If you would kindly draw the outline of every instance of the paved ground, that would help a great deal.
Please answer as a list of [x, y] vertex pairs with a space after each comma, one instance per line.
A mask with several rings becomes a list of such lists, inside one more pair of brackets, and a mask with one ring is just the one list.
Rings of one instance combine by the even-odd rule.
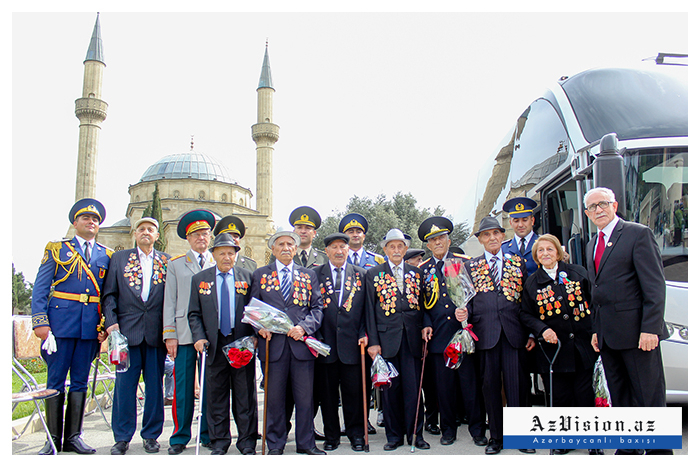
[[[431, 450], [410, 452], [410, 446], [403, 446], [392, 452], [385, 452], [382, 448], [386, 441], [383, 429], [378, 427], [378, 434], [369, 436], [370, 452], [353, 452], [346, 437], [342, 440], [338, 449], [327, 454], [331, 456], [344, 455], [361, 457], [371, 455], [397, 455], [426, 456], [439, 454], [456, 455], [484, 455], [484, 448], [474, 445], [465, 427], [460, 427], [456, 442], [450, 446], [442, 446], [439, 442], [440, 436], [425, 434], [425, 438], [431, 445]], [[114, 442], [111, 430], [98, 411], [85, 417], [84, 426], [84, 438], [88, 444], [97, 450], [97, 454], [108, 455]], [[36, 454], [44, 445], [46, 437], [43, 431], [25, 434], [19, 439], [12, 442], [12, 454]], [[158, 441], [161, 445], [160, 453], [150, 455], [167, 455], [168, 440], [173, 429], [173, 425], [170, 407], [166, 407], [164, 430]], [[127, 455], [146, 455], [139, 434], [140, 422]], [[683, 408], [683, 449], [675, 452], [677, 454], [688, 454], [688, 418], [687, 407]], [[294, 428], [292, 428], [284, 455], [297, 456], [294, 440]], [[509, 455], [532, 457], [534, 454], [525, 454], [515, 450], [503, 450], [498, 456]], [[182, 455], [195, 455], [195, 440], [192, 440]], [[586, 450], [571, 451], [567, 456], [588, 455]], [[263, 392], [259, 390], [258, 395], [260, 414], [262, 415]], [[235, 439], [228, 455], [241, 455], [235, 447]], [[370, 420], [376, 426], [376, 411], [370, 410]], [[323, 428], [320, 413], [316, 419], [316, 427]], [[536, 455], [549, 455], [549, 450], [537, 450]], [[199, 455], [209, 455], [209, 450], [201, 447]], [[107, 419], [111, 421], [111, 407], [105, 410]], [[235, 423], [232, 420], [231, 426], [235, 438]], [[614, 450], [605, 450], [606, 455], [613, 454]], [[319, 441], [316, 445], [322, 449], [323, 442]], [[258, 442], [257, 453], [261, 453], [261, 446]], [[61, 453], [61, 455], [78, 455], [73, 453]], [[262, 434], [262, 417], [261, 415], [260, 431]]]

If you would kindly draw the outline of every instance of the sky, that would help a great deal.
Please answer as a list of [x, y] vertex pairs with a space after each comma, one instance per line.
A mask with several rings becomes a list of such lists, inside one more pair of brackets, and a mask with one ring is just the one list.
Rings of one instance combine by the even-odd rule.
[[82, 91], [83, 65], [99, 6], [105, 60], [103, 99], [110, 105], [100, 135], [97, 169], [97, 197], [106, 207], [105, 227], [124, 218], [129, 200], [128, 186], [137, 183], [146, 169], [164, 156], [189, 151], [192, 136], [195, 149], [223, 163], [236, 182], [255, 193], [255, 146], [250, 128], [256, 121], [256, 90], [267, 42], [275, 91], [273, 121], [281, 127], [273, 158], [274, 224], [288, 228], [288, 214], [299, 205], [312, 205], [324, 218], [344, 209], [351, 196], [375, 198], [380, 194], [413, 193], [420, 208], [441, 206], [460, 223], [458, 211], [479, 168], [488, 160], [523, 110], [559, 77], [598, 67], [637, 66], [661, 52], [688, 53], [688, 13], [515, 12], [499, 13], [459, 11], [427, 12], [266, 12], [165, 12], [143, 6], [153, 13], [121, 12], [100, 3], [81, 2], [75, 12], [11, 12], [8, 18], [11, 26], [11, 142], [12, 182], [9, 186], [12, 212], [12, 263], [33, 283], [46, 242], [63, 238], [69, 227], [67, 216], [74, 199], [79, 125], [73, 108]]

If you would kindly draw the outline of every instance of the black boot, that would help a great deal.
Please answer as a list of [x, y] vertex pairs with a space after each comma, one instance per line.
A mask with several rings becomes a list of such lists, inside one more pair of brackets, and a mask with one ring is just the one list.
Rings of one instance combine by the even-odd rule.
[[[44, 400], [45, 410], [45, 419], [49, 433], [48, 434], [52, 439], [57, 451], [60, 452], [62, 447], [63, 421], [63, 413], [65, 393], [60, 392], [53, 397], [48, 398]], [[39, 451], [38, 455], [50, 455], [54, 454], [51, 444], [47, 439], [45, 446]]]
[[81, 438], [84, 412], [87, 394], [84, 392], [69, 392], [67, 398], [67, 403], [65, 419], [65, 437], [63, 447], [63, 452], [75, 452], [79, 454], [93, 454], [97, 451], [86, 444]]

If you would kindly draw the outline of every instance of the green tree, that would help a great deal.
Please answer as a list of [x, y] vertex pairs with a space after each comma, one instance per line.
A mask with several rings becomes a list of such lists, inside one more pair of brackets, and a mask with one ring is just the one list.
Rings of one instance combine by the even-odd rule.
[[15, 270], [14, 264], [12, 264], [12, 310], [19, 310], [20, 314], [31, 314], [31, 299], [33, 287], [33, 284], [27, 282], [24, 277], [23, 273]]
[[[314, 247], [324, 249], [323, 238], [332, 233], [338, 231], [339, 222], [346, 214], [354, 212], [363, 215], [368, 221], [369, 225], [364, 246], [367, 250], [380, 254], [384, 254], [378, 244], [391, 228], [398, 228], [412, 238], [412, 248], [427, 248], [418, 237], [418, 228], [425, 219], [432, 216], [444, 216], [444, 210], [440, 205], [432, 210], [418, 207], [415, 197], [410, 193], [397, 192], [390, 200], [383, 194], [378, 195], [375, 200], [365, 197], [353, 196], [349, 201], [345, 210], [335, 213], [324, 220], [313, 243]], [[451, 235], [452, 245], [459, 245], [469, 237], [470, 231], [466, 223], [462, 222], [456, 225]]]
[[159, 239], [155, 242], [154, 247], [157, 250], [165, 252], [167, 247], [167, 239], [163, 231], [164, 228], [161, 202], [158, 185], [156, 182], [151, 203], [147, 205], [143, 213], [142, 217], [150, 217], [158, 221], [159, 227]]

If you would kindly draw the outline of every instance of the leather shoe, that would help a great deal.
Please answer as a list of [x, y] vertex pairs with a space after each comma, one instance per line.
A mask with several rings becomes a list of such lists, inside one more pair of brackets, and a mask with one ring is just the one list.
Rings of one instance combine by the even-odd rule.
[[267, 452], [268, 455], [283, 455], [283, 449], [272, 449]]
[[118, 441], [118, 442], [114, 444], [110, 451], [111, 456], [112, 455], [124, 455], [125, 453], [129, 448], [129, 443], [125, 441]]
[[159, 444], [156, 439], [145, 439], [143, 440], [143, 444], [144, 450], [148, 453], [155, 453], [159, 452], [160, 445]]
[[488, 439], [484, 436], [474, 436], [473, 439], [474, 444], [478, 446], [486, 446], [488, 443]]
[[246, 447], [241, 451], [242, 455], [255, 455], [256, 453], [255, 449], [250, 447]]
[[399, 441], [391, 442], [387, 442], [383, 447], [383, 451], [393, 451], [404, 444], [403, 440]]
[[82, 438], [80, 433], [77, 433], [64, 440], [63, 446], [62, 448], [63, 452], [74, 452], [80, 454], [93, 454], [97, 451], [95, 449], [86, 444]]
[[[519, 449], [520, 452], [524, 453], [533, 454], [531, 453], [536, 453], [536, 450], [531, 448], [527, 448], [525, 449]], [[568, 450], [567, 451], [568, 453]]]
[[426, 450], [430, 449], [430, 444], [423, 439], [417, 439], [415, 443], [415, 448], [422, 450]]
[[186, 448], [186, 444], [174, 444], [170, 446], [168, 450], [168, 454], [173, 455], [178, 455], [182, 453]]
[[297, 453], [299, 454], [316, 455], [326, 455], [326, 452], [317, 448], [315, 445], [314, 447], [313, 447], [309, 449], [297, 449]]
[[351, 441], [352, 450], [358, 452], [365, 450], [364, 449], [364, 439], [360, 438], [356, 438]]
[[210, 453], [210, 455], [224, 455], [228, 452], [225, 449], [221, 448], [213, 448]]
[[503, 447], [502, 441], [497, 440], [493, 438], [492, 437], [489, 441], [488, 445], [485, 449], [485, 454], [499, 454]]
[[340, 443], [340, 441], [325, 441], [323, 445], [323, 450], [326, 451], [332, 451], [337, 449]]
[[457, 437], [451, 436], [447, 436], [443, 435], [440, 439], [440, 444], [443, 445], [451, 445], [455, 442], [456, 438]]
[[426, 427], [426, 431], [431, 434], [434, 435], [440, 435], [441, 433], [441, 431], [437, 425], [433, 424], [427, 424]]
[[368, 428], [368, 435], [373, 435], [377, 434], [376, 428], [370, 423], [369, 419], [367, 420]]

